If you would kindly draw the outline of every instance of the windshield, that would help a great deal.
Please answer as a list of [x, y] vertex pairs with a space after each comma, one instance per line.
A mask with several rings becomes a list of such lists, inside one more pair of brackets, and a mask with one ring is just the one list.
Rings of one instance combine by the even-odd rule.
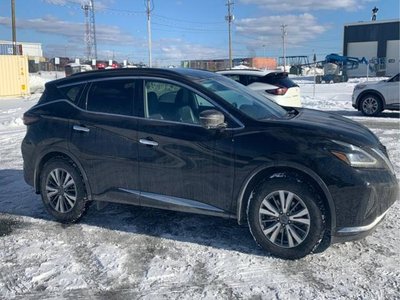
[[225, 100], [229, 104], [251, 118], [258, 120], [267, 119], [275, 119], [284, 117], [287, 113], [287, 111], [274, 102], [253, 91], [239, 83], [235, 82], [235, 81], [219, 75], [206, 78], [197, 81], [203, 86], [216, 94]]

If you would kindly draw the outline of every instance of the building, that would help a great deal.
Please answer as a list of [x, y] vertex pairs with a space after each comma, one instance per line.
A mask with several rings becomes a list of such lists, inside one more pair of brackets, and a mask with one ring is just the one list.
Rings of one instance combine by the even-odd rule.
[[[17, 54], [27, 56], [28, 58], [29, 72], [37, 72], [39, 69], [39, 64], [43, 63], [47, 60], [43, 56], [42, 43], [21, 42], [17, 42]], [[13, 46], [11, 41], [0, 40], [0, 55], [12, 55]]]
[[347, 56], [360, 58], [365, 57], [369, 62], [369, 66], [365, 65], [360, 65], [358, 69], [348, 71], [348, 76], [367, 76], [367, 69], [370, 76], [391, 76], [400, 72], [400, 20], [388, 20], [386, 21], [374, 21], [345, 24], [344, 29], [343, 56]]
[[[202, 69], [211, 71], [215, 71], [224, 70], [229, 68], [229, 59], [217, 59], [215, 60], [187, 60], [181, 62], [181, 66], [185, 68]], [[267, 69], [276, 69], [277, 63], [275, 58], [257, 57], [251, 58], [239, 58], [233, 59], [233, 67], [240, 66], [245, 66], [250, 68]]]

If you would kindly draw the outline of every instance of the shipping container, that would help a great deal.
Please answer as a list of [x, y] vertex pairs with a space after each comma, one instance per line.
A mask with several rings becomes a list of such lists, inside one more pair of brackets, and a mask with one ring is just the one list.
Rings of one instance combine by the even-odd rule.
[[0, 55], [0, 97], [26, 96], [30, 94], [29, 87], [28, 60], [27, 56], [13, 55]]
[[[1, 43], [0, 46], [0, 55], [13, 55], [13, 45], [9, 43]], [[17, 55], [23, 55], [22, 46], [21, 44], [17, 44]]]

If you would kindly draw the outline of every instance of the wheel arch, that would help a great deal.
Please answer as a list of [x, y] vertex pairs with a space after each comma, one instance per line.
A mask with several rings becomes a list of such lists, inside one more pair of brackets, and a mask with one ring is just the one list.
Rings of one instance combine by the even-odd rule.
[[360, 104], [361, 106], [361, 101], [365, 96], [371, 94], [369, 95], [374, 95], [378, 97], [382, 103], [382, 109], [385, 109], [386, 104], [384, 96], [378, 91], [376, 90], [368, 89], [370, 90], [366, 90], [359, 94], [356, 101], [356, 106], [358, 110], [361, 110]]
[[43, 168], [46, 163], [50, 160], [57, 157], [59, 158], [63, 158], [73, 163], [78, 169], [83, 178], [84, 183], [88, 199], [89, 200], [93, 200], [90, 186], [87, 175], [82, 165], [80, 164], [78, 159], [69, 153], [66, 152], [61, 149], [56, 150], [48, 151], [41, 154], [40, 159], [38, 159], [35, 166], [34, 177], [34, 187], [36, 193], [40, 193], [40, 175]]
[[242, 224], [245, 219], [246, 221], [246, 212], [251, 193], [261, 183], [275, 174], [286, 174], [282, 176], [297, 176], [297, 178], [302, 179], [312, 186], [320, 195], [327, 214], [327, 218], [326, 222], [328, 230], [332, 231], [336, 225], [335, 206], [331, 195], [328, 188], [322, 179], [313, 171], [301, 165], [293, 163], [283, 163], [281, 164], [276, 164], [257, 168], [245, 181], [242, 185], [237, 200], [237, 220], [239, 224]]

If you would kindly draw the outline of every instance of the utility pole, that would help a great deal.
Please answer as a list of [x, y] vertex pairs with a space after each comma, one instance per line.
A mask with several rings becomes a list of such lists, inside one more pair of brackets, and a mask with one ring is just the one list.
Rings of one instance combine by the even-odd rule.
[[154, 8], [154, 6], [152, 0], [147, 0], [146, 10], [147, 16], [147, 23], [148, 41], [148, 46], [149, 64], [150, 69], [152, 66], [152, 47], [151, 28], [151, 13]]
[[233, 5], [234, 4], [231, 0], [227, 0], [227, 4], [226, 5], [228, 8], [228, 14], [225, 18], [228, 23], [229, 44], [229, 68], [231, 69], [233, 65], [232, 62], [232, 47], [231, 28], [231, 24], [233, 21], [234, 20], [234, 16], [232, 15]]
[[15, 11], [15, 0], [11, 0], [11, 4], [12, 22], [12, 37], [13, 51], [13, 55], [17, 55], [17, 51], [16, 36], [16, 28]]
[[287, 34], [286, 28], [287, 26], [288, 25], [285, 24], [281, 25], [282, 31], [283, 48], [283, 60], [284, 68], [284, 72], [286, 72], [286, 49], [285, 38]]
[[94, 0], [90, 0], [91, 11], [90, 18], [91, 27], [92, 31], [91, 30], [92, 35], [94, 51], [94, 59], [97, 59], [97, 40], [96, 36], [95, 19], [95, 13]]
[[85, 4], [80, 7], [84, 10], [85, 18], [85, 35], [86, 53], [86, 57], [88, 60], [93, 59], [97, 59], [97, 46], [95, 26], [94, 0], [90, 0], [87, 5]]

